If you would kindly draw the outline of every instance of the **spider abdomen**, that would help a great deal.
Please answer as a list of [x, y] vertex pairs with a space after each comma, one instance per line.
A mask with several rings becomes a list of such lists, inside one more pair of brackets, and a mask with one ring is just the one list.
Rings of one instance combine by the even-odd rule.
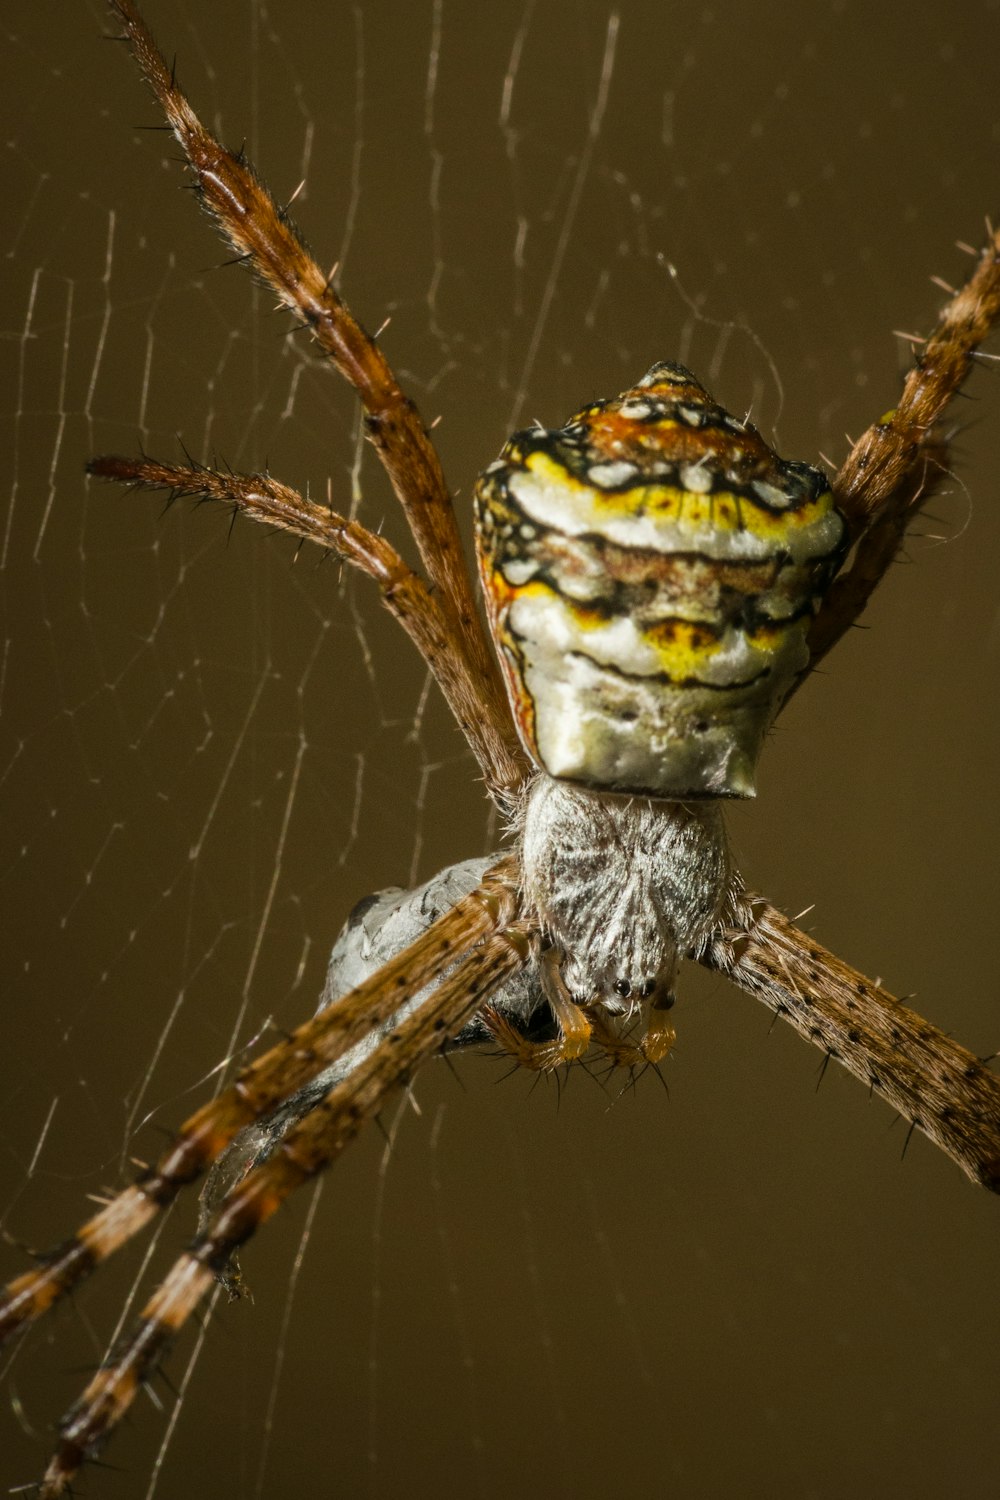
[[753, 795], [754, 769], [764, 735], [792, 683], [807, 663], [806, 629], [842, 554], [845, 530], [824, 476], [816, 468], [779, 459], [753, 427], [727, 414], [683, 366], [659, 363], [633, 388], [613, 400], [592, 403], [559, 430], [532, 429], [515, 435], [477, 483], [477, 546], [487, 605], [521, 739], [535, 762], [550, 775], [589, 786], [666, 798]]

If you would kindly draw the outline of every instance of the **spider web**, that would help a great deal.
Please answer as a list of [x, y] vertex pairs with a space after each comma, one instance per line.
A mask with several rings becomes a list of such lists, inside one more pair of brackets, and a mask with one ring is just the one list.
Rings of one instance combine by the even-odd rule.
[[[271, 471], [406, 541], [349, 397], [221, 250], [183, 192], [170, 139], [133, 128], [157, 117], [96, 5], [14, 9], [8, 21], [5, 145], [3, 644], [0, 672], [5, 982], [1, 1028], [0, 1213], [8, 1275], [78, 1221], [87, 1196], [119, 1181], [255, 1041], [311, 1012], [335, 932], [358, 897], [488, 849], [496, 840], [459, 735], [362, 580], [216, 512], [87, 488], [86, 456], [138, 448]], [[426, 1069], [408, 1103], [346, 1156], [318, 1200], [297, 1202], [244, 1257], [253, 1297], [183, 1339], [160, 1385], [109, 1454], [127, 1473], [90, 1476], [93, 1494], [439, 1493], [638, 1493], [667, 1479], [678, 1495], [987, 1495], [981, 1439], [996, 1415], [995, 1207], [919, 1138], [899, 1166], [906, 1130], [832, 1069], [817, 1095], [818, 1058], [717, 982], [686, 976], [667, 1099], [652, 1079], [623, 1098], [577, 1074], [560, 1094], [482, 1058]], [[680, 358], [795, 457], [843, 457], [846, 441], [892, 401], [906, 348], [890, 331], [927, 329], [942, 295], [927, 276], [957, 281], [998, 197], [997, 0], [971, 0], [957, 25], [937, 4], [678, 7], [652, 1], [308, 6], [161, 1], [147, 15], [205, 121], [248, 150], [295, 215], [371, 329], [435, 428], [459, 503], [515, 423], [557, 423], [584, 400], [624, 388], [658, 358]], [[784, 718], [764, 761], [760, 801], [732, 819], [748, 878], [794, 912], [814, 902], [817, 935], [984, 1055], [1000, 1043], [994, 962], [997, 720], [1000, 388], [986, 365], [959, 409], [958, 471], [858, 632]], [[5, 1360], [1, 1483], [27, 1483], [42, 1468], [53, 1421], [151, 1274], [139, 1245]], [[191, 1234], [191, 1204], [167, 1221], [154, 1269]]]

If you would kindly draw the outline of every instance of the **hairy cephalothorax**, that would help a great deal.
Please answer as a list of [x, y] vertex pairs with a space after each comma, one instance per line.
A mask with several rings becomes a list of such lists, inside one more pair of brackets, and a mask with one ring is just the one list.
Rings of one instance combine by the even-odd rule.
[[[755, 763], [770, 724], [811, 669], [856, 620], [948, 459], [935, 425], [1000, 315], [1000, 236], [992, 231], [965, 285], [950, 297], [908, 376], [898, 401], [860, 437], [832, 482], [810, 465], [780, 459], [752, 425], [727, 413], [684, 366], [660, 361], [620, 396], [592, 402], [560, 427], [517, 432], [476, 485], [477, 550], [492, 643], [480, 620], [449, 493], [429, 432], [373, 339], [356, 320], [244, 156], [222, 146], [196, 116], [131, 0], [110, 0], [132, 54], [184, 152], [199, 199], [229, 245], [294, 315], [362, 400], [366, 432], [385, 468], [419, 549], [424, 574], [410, 567], [383, 536], [263, 474], [110, 455], [91, 461], [91, 474], [134, 487], [216, 500], [324, 548], [366, 573], [421, 653], [465, 735], [491, 799], [516, 828], [511, 849], [490, 861], [454, 866], [414, 893], [387, 893], [362, 903], [336, 946], [320, 1012], [243, 1069], [233, 1083], [191, 1115], [158, 1160], [0, 1296], [0, 1337], [23, 1330], [145, 1226], [230, 1149], [199, 1232], [66, 1417], [40, 1493], [54, 1497], [110, 1436], [174, 1337], [242, 1245], [297, 1187], [327, 1167], [419, 1063], [449, 1046], [490, 1035], [521, 1064], [547, 1070], [592, 1054], [626, 1077], [665, 1056], [675, 1035], [666, 1017], [685, 955], [730, 978], [879, 1093], [983, 1185], [1000, 1192], [1000, 1084], [986, 1065], [744, 888], [729, 859], [719, 804], [753, 794]], [[633, 1039], [633, 1011], [641, 1011], [646, 1030]]]
[[523, 894], [547, 942], [561, 952], [560, 974], [573, 999], [581, 1006], [599, 1004], [610, 1013], [630, 1015], [645, 1003], [653, 1012], [673, 1006], [679, 960], [701, 946], [718, 924], [731, 884], [730, 862], [721, 811], [717, 803], [684, 803], [614, 795], [572, 785], [542, 774], [533, 781], [526, 796], [521, 847]]

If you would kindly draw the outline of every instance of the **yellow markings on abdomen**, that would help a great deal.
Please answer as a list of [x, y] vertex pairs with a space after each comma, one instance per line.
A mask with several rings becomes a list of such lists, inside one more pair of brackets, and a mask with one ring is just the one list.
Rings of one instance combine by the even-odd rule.
[[807, 657], [807, 624], [842, 555], [846, 530], [821, 472], [777, 457], [754, 428], [728, 415], [682, 366], [657, 364], [637, 386], [611, 401], [594, 403], [557, 430], [534, 429], [515, 435], [477, 483], [477, 549], [489, 616], [522, 740], [536, 763], [549, 774], [591, 786], [668, 798], [753, 795], [753, 773], [764, 733]]

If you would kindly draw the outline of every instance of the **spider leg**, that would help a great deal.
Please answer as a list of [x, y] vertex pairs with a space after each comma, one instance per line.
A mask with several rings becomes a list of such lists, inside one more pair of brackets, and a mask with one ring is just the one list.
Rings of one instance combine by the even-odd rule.
[[871, 425], [858, 439], [833, 482], [838, 507], [845, 516], [855, 548], [851, 567], [832, 584], [811, 626], [809, 671], [855, 622], [895, 556], [906, 529], [948, 470], [947, 442], [933, 434], [935, 426], [969, 374], [976, 350], [1000, 322], [1000, 231], [992, 231], [969, 278], [944, 307], [934, 330], [921, 345], [896, 406]]
[[921, 461], [922, 448], [947, 405], [961, 387], [970, 371], [976, 349], [991, 333], [1000, 319], [1000, 231], [992, 231], [971, 274], [942, 310], [937, 325], [924, 344], [906, 379], [897, 405], [866, 430], [856, 442], [833, 483], [839, 505], [856, 537], [866, 528], [884, 506], [891, 503], [901, 483]]
[[[711, 942], [699, 958], [790, 1022], [804, 1037], [853, 1072], [954, 1159], [972, 1179], [1000, 1192], [1000, 1080], [977, 1059], [873, 982], [817, 944], [765, 901], [755, 897], [739, 901], [732, 928]], [[944, 307], [934, 332], [922, 343], [897, 405], [869, 428], [854, 445], [832, 485], [854, 542], [851, 564], [831, 586], [809, 630], [810, 670], [855, 622], [896, 555], [907, 527], [949, 469], [947, 443], [933, 429], [968, 375], [977, 348], [1000, 323], [1000, 232], [993, 228], [970, 276]]]
[[493, 654], [478, 614], [454, 510], [436, 451], [414, 403], [404, 395], [377, 343], [354, 317], [310, 253], [286, 213], [280, 210], [242, 153], [230, 152], [205, 128], [189, 104], [132, 0], [110, 0], [112, 12], [122, 21], [131, 52], [188, 159], [202, 204], [233, 249], [302, 321], [326, 355], [357, 392], [365, 411], [367, 432], [387, 472], [418, 547], [429, 581], [438, 590], [442, 611], [474, 687], [461, 717], [485, 721], [491, 752], [487, 784], [502, 801], [523, 783], [526, 766]]
[[526, 1037], [510, 1019], [492, 1005], [484, 1007], [480, 1019], [503, 1050], [513, 1056], [519, 1065], [534, 1071], [548, 1071], [580, 1059], [588, 1049], [592, 1027], [589, 1012], [573, 1000], [560, 972], [561, 955], [555, 947], [548, 947], [542, 951], [539, 961], [539, 976], [542, 988], [558, 1028], [558, 1037], [546, 1042], [535, 1042]]
[[[497, 854], [458, 862], [410, 891], [391, 886], [358, 902], [334, 942], [317, 1012], [378, 971], [459, 899], [477, 886]], [[199, 1195], [198, 1230], [207, 1228], [225, 1195], [255, 1167], [280, 1147], [283, 1138], [316, 1103], [357, 1066], [361, 1056], [378, 1045], [386, 1029], [382, 1027], [263, 1117], [241, 1131], [213, 1163], [204, 1180]], [[532, 962], [492, 994], [489, 1004], [522, 1025], [522, 1029], [551, 1031], [551, 1015], [537, 979], [537, 962]], [[443, 1051], [443, 1061], [450, 1066], [454, 1052], [472, 1047], [480, 1050], [488, 1034], [479, 1017], [474, 1017]], [[235, 1256], [232, 1265], [218, 1276], [231, 1297], [242, 1295], [245, 1287]]]
[[645, 1030], [638, 1044], [630, 1042], [618, 1035], [608, 1021], [606, 1012], [602, 1006], [590, 1006], [587, 1011], [593, 1027], [594, 1040], [615, 1067], [636, 1068], [658, 1063], [666, 1057], [676, 1041], [676, 1031], [667, 1019], [669, 1005], [650, 1005]]
[[167, 490], [172, 497], [188, 496], [216, 500], [233, 506], [250, 518], [320, 545], [374, 579], [383, 602], [408, 634], [428, 666], [475, 755], [487, 782], [493, 784], [499, 761], [493, 720], [473, 707], [477, 702], [476, 683], [466, 659], [458, 649], [438, 597], [385, 538], [326, 506], [319, 505], [268, 475], [215, 470], [198, 464], [170, 464], [155, 459], [102, 455], [88, 462], [87, 471], [96, 477], [143, 490]]
[[430, 995], [396, 1025], [383, 1041], [288, 1134], [278, 1151], [225, 1196], [209, 1228], [192, 1242], [146, 1305], [134, 1329], [112, 1353], [61, 1425], [59, 1445], [40, 1486], [42, 1500], [63, 1494], [80, 1467], [108, 1439], [171, 1342], [232, 1256], [298, 1187], [329, 1166], [369, 1118], [378, 1112], [388, 1092], [460, 1029], [481, 1006], [485, 997], [528, 961], [532, 948], [530, 928], [515, 922], [495, 932], [457, 964]]
[[263, 1116], [405, 1006], [475, 944], [511, 922], [516, 908], [516, 861], [508, 857], [494, 865], [474, 891], [457, 902], [393, 960], [303, 1025], [241, 1072], [233, 1085], [190, 1117], [156, 1165], [119, 1194], [36, 1267], [9, 1283], [0, 1296], [0, 1343], [32, 1322], [150, 1222], [186, 1185], [196, 1179], [244, 1127]]
[[902, 478], [892, 496], [885, 501], [858, 540], [850, 568], [833, 581], [810, 627], [807, 642], [810, 654], [808, 671], [812, 670], [861, 615], [872, 593], [895, 559], [909, 525], [928, 502], [949, 472], [947, 444], [931, 437], [923, 444], [916, 462]]
[[1000, 1079], [977, 1058], [878, 985], [821, 946], [761, 897], [739, 896], [729, 929], [717, 935], [698, 958], [789, 1022], [806, 1039], [850, 1070], [941, 1148], [974, 1180], [994, 1192], [1000, 1192]]

